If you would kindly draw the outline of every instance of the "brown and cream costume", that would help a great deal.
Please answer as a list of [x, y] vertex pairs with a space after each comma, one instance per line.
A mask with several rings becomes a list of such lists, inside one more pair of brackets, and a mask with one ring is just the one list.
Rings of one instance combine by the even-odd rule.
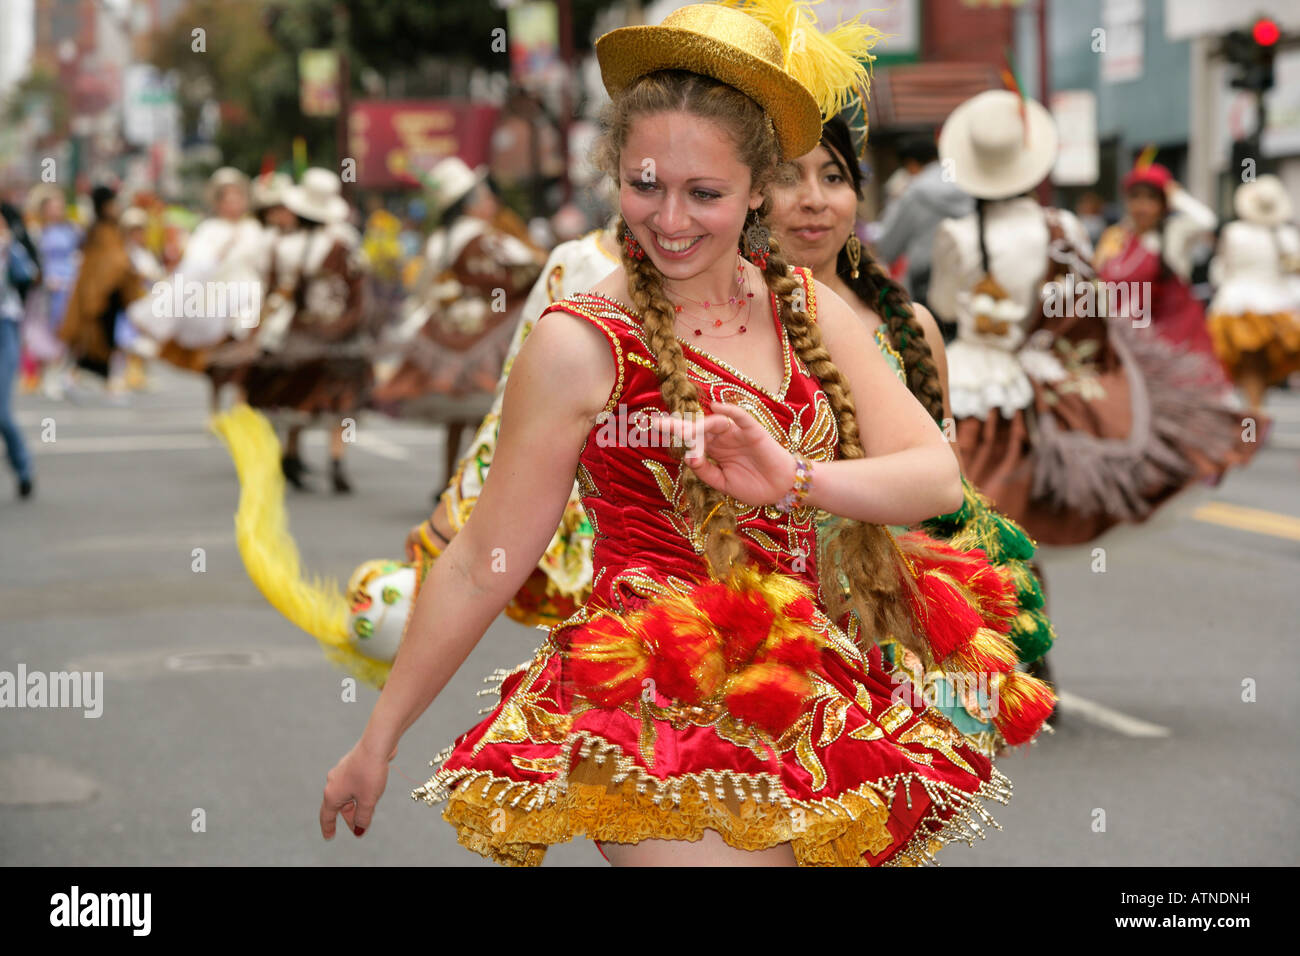
[[251, 347], [258, 353], [241, 375], [249, 404], [254, 407], [289, 411], [308, 416], [323, 413], [344, 414], [358, 410], [364, 403], [372, 383], [371, 361], [372, 339], [365, 321], [363, 274], [357, 232], [345, 222], [299, 230], [278, 238], [273, 247], [269, 287], [258, 332], [249, 342], [227, 348], [213, 358], [213, 364], [238, 366], [249, 362]]
[[1023, 196], [984, 206], [982, 253], [977, 215], [946, 221], [936, 234], [930, 304], [936, 313], [958, 323], [957, 339], [948, 349], [950, 392], [957, 439], [966, 473], [978, 489], [1043, 545], [1085, 544], [1119, 522], [1141, 522], [1173, 495], [1201, 479], [1217, 479], [1229, 467], [1249, 459], [1257, 446], [1244, 438], [1239, 416], [1198, 385], [1199, 368], [1146, 328], [1135, 328], [1129, 314], [1107, 318], [1088, 266], [1091, 250], [1082, 225], [1068, 212], [1041, 208], [1034, 200]]
[[526, 243], [480, 219], [465, 217], [431, 235], [426, 250], [426, 265], [417, 288], [407, 303], [405, 317], [388, 341], [399, 350], [398, 369], [374, 391], [373, 402], [378, 408], [408, 416], [478, 421], [490, 411], [499, 376], [526, 299], [545, 262], [545, 255]]

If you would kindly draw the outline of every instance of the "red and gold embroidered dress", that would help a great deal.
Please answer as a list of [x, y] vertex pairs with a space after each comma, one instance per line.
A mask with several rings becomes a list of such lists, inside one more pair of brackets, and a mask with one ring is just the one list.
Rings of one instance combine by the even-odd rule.
[[[938, 712], [888, 677], [871, 635], [859, 635], [855, 614], [830, 621], [818, 588], [815, 509], [754, 506], [738, 512], [737, 531], [748, 548], [751, 564], [725, 583], [711, 580], [680, 498], [682, 463], [648, 437], [651, 417], [666, 413], [653, 356], [634, 311], [612, 299], [583, 292], [550, 305], [588, 320], [609, 339], [618, 374], [605, 411], [627, 416], [626, 442], [600, 441], [601, 424], [595, 425], [579, 457], [578, 484], [595, 533], [593, 590], [589, 603], [551, 631], [531, 662], [500, 678], [498, 706], [443, 753], [440, 769], [411, 795], [432, 805], [446, 798], [445, 818], [457, 828], [461, 844], [499, 862], [538, 865], [548, 845], [583, 835], [601, 841], [696, 840], [712, 828], [734, 847], [758, 850], [789, 841], [801, 865], [893, 865], [925, 862], [948, 841], [972, 842], [993, 820], [982, 803], [1009, 801], [1011, 783]], [[715, 401], [745, 406], [783, 445], [815, 462], [836, 458], [839, 435], [830, 401], [784, 336], [774, 295], [771, 312], [785, 346], [785, 374], [780, 393], [772, 394], [733, 368], [684, 342], [689, 370], [705, 410]], [[961, 602], [979, 635], [965, 650], [989, 670], [1009, 671], [1016, 658], [995, 647], [1016, 609], [1013, 588], [975, 552], [958, 555], [929, 581]], [[1050, 710], [1050, 693], [1022, 674], [996, 673], [1008, 725], [1031, 737]], [[966, 639], [950, 606], [925, 626], [937, 660]], [[795, 270], [801, 282], [811, 285], [811, 272]]]

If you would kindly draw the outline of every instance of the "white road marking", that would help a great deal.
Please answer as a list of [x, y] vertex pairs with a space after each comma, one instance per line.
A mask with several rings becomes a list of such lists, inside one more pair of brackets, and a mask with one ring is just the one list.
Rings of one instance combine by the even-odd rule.
[[207, 434], [137, 435], [94, 437], [68, 437], [49, 442], [34, 442], [29, 444], [34, 455], [90, 453], [126, 453], [144, 451], [167, 451], [207, 449], [222, 450], [219, 440]]
[[232, 647], [218, 647], [207, 650], [195, 648], [182, 652], [175, 648], [143, 648], [88, 655], [69, 662], [65, 669], [72, 671], [102, 671], [107, 679], [149, 679], [194, 673], [196, 668], [185, 668], [185, 655], [208, 653], [215, 655], [248, 655], [260, 669], [292, 669], [329, 667], [328, 661], [313, 640], [308, 638], [291, 647], [265, 645], [261, 647], [238, 646]]
[[52, 553], [111, 552], [135, 551], [144, 552], [164, 552], [174, 551], [188, 553], [194, 547], [234, 546], [236, 542], [233, 532], [228, 527], [217, 531], [195, 531], [178, 534], [151, 534], [125, 533], [76, 538], [50, 544], [47, 549]]
[[[53, 419], [57, 428], [88, 428], [96, 426], [112, 426], [137, 429], [179, 429], [194, 432], [206, 431], [209, 419], [206, 413], [193, 409], [159, 408], [143, 409], [121, 408], [89, 408], [68, 407], [43, 410], [24, 409], [15, 413], [14, 418], [19, 427], [38, 429], [42, 427], [45, 419]], [[401, 439], [412, 444], [429, 444], [443, 440], [438, 426], [417, 422], [402, 422], [382, 416], [359, 418], [358, 429], [377, 435]], [[318, 430], [309, 428], [308, 433]], [[382, 426], [373, 423], [384, 422]]]
[[[145, 451], [167, 451], [213, 449], [223, 449], [219, 439], [208, 433], [183, 432], [172, 434], [136, 434], [105, 436], [80, 436], [58, 437], [52, 442], [28, 442], [34, 455], [93, 453], [118, 454]], [[442, 436], [413, 433], [398, 429], [381, 431], [369, 429], [358, 432], [358, 446], [376, 455], [393, 460], [407, 460], [412, 456], [408, 447], [424, 447], [441, 444]], [[390, 439], [399, 438], [401, 442]]]
[[1300, 405], [1288, 404], [1277, 404], [1265, 407], [1264, 414], [1274, 419], [1279, 422], [1287, 422], [1289, 423], [1300, 422]]
[[371, 453], [390, 460], [403, 461], [410, 459], [411, 455], [409, 449], [380, 436], [373, 431], [362, 428], [358, 430], [356, 443], [358, 447]]
[[1171, 731], [1167, 728], [1127, 715], [1066, 691], [1058, 691], [1060, 712], [1065, 715], [1082, 718], [1097, 725], [1130, 737], [1157, 738], [1171, 736]]
[[41, 411], [28, 409], [15, 413], [15, 419], [20, 426], [37, 428], [46, 418], [53, 419], [58, 427], [86, 427], [98, 425], [144, 427], [168, 427], [202, 429], [205, 423], [205, 415], [192, 409], [180, 409], [163, 407], [154, 409], [60, 407]]

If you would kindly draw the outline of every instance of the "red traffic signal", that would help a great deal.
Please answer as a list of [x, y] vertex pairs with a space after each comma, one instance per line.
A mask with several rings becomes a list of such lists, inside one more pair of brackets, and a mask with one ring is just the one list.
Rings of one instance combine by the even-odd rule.
[[1262, 46], [1273, 46], [1278, 40], [1280, 36], [1280, 30], [1276, 22], [1270, 19], [1264, 18], [1255, 22], [1252, 29], [1252, 36], [1256, 43]]

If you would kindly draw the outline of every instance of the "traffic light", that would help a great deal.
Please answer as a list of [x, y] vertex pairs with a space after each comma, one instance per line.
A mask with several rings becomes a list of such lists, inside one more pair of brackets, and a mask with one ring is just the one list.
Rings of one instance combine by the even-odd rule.
[[1224, 36], [1222, 44], [1223, 55], [1235, 69], [1229, 85], [1234, 88], [1263, 93], [1274, 86], [1274, 55], [1280, 36], [1280, 29], [1274, 20], [1262, 18], [1254, 22], [1250, 30], [1240, 29], [1232, 31]]

